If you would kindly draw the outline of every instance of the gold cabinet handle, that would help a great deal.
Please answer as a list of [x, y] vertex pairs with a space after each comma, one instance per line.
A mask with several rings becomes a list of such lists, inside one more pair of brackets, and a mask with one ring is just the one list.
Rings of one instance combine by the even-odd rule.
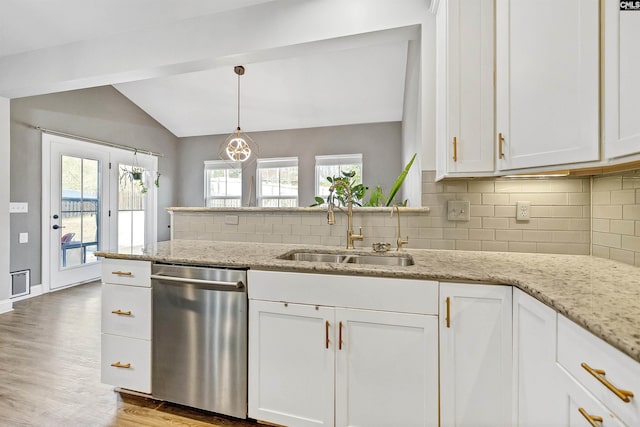
[[325, 348], [328, 349], [329, 347], [330, 342], [329, 335], [329, 329], [330, 325], [329, 321], [326, 321], [325, 324]]
[[505, 158], [505, 155], [503, 151], [503, 145], [505, 141], [504, 137], [502, 133], [499, 133], [498, 137], [499, 141], [499, 158], [501, 159]]
[[453, 161], [456, 162], [457, 162], [457, 137], [454, 137], [453, 140]]
[[122, 276], [132, 276], [132, 272], [118, 271], [113, 271], [112, 274]]
[[339, 323], [339, 350], [342, 350], [343, 338], [343, 323], [341, 320]]
[[592, 427], [601, 427], [596, 424], [596, 422], [602, 423], [603, 422], [603, 418], [602, 417], [588, 414], [583, 408], [578, 408], [579, 413], [585, 418]]
[[112, 367], [121, 368], [127, 368], [127, 369], [131, 367], [131, 363], [123, 364], [118, 361], [119, 362], [112, 363], [111, 365]]
[[117, 315], [130, 316], [132, 315], [132, 313], [129, 309], [129, 311], [123, 311], [119, 309], [116, 310], [112, 310], [111, 314], [112, 313]]
[[446, 303], [446, 317], [445, 319], [447, 328], [450, 328], [450, 319], [451, 321], [450, 314], [450, 297], [447, 297], [445, 301]]
[[630, 391], [617, 388], [617, 387], [612, 384], [605, 378], [606, 372], [601, 369], [594, 369], [590, 367], [587, 363], [583, 362], [581, 366], [601, 383], [618, 397], [625, 402], [630, 402], [630, 398], [634, 397], [634, 393]]

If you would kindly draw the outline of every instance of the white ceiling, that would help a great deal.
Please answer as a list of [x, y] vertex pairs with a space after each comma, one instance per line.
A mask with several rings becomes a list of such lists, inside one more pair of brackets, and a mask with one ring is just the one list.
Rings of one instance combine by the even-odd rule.
[[[295, 57], [245, 64], [246, 72], [241, 78], [241, 127], [248, 132], [402, 120], [408, 41], [376, 41], [375, 44], [327, 51], [311, 51]], [[169, 24], [179, 20], [246, 7], [272, 0], [78, 0], [0, 0], [0, 56], [13, 54]], [[231, 133], [235, 129], [237, 121], [237, 79], [232, 66], [154, 79], [117, 84], [115, 88], [178, 137]]]
[[23, 52], [66, 44], [72, 42], [97, 38], [146, 28], [150, 28], [193, 17], [221, 12], [267, 2], [271, 0], [47, 0], [0, 0], [0, 57]]

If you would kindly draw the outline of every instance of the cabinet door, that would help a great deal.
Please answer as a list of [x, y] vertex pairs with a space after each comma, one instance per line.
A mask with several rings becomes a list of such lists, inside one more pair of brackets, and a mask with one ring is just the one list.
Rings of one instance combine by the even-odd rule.
[[553, 165], [599, 160], [599, 0], [496, 0], [496, 132], [502, 135], [502, 156], [498, 153], [500, 170]]
[[438, 387], [437, 316], [432, 316], [346, 309], [336, 309], [336, 321], [338, 325], [336, 379], [336, 426], [438, 426]]
[[518, 426], [526, 427], [553, 426], [566, 426], [566, 420], [562, 418], [562, 384], [560, 380], [560, 370], [556, 362], [557, 315], [554, 310], [526, 294], [518, 289], [513, 289], [514, 361], [517, 385], [517, 396]]
[[448, 172], [492, 172], [494, 168], [493, 152], [494, 130], [494, 11], [493, 0], [451, 0], [443, 4], [448, 16], [447, 53], [448, 87], [447, 107], [448, 135]]
[[512, 378], [512, 286], [456, 284], [441, 283], [440, 294], [440, 366], [441, 426], [510, 426], [514, 424], [512, 412], [513, 385]]
[[619, 157], [640, 152], [640, 84], [640, 48], [638, 44], [640, 37], [640, 12], [632, 10], [624, 11], [619, 10], [620, 2], [612, 1], [605, 1], [604, 70], [604, 123], [605, 153], [608, 158]]
[[334, 422], [334, 351], [335, 343], [332, 337], [335, 328], [333, 308], [251, 300], [249, 306], [249, 416], [262, 421], [291, 426], [332, 426]]

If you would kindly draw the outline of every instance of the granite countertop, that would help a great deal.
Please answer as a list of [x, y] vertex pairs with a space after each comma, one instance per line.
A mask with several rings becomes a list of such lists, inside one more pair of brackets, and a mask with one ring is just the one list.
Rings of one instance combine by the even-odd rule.
[[[572, 255], [405, 249], [415, 260], [415, 265], [402, 267], [354, 264], [341, 264], [283, 260], [276, 257], [293, 250], [302, 250], [312, 252], [340, 252], [344, 249], [323, 246], [174, 240], [158, 243], [138, 253], [99, 252], [97, 255], [109, 258], [132, 259], [210, 265], [247, 267], [252, 269], [354, 275], [362, 275], [457, 282], [476, 282], [516, 286], [535, 298], [548, 305], [639, 362], [640, 354], [640, 268], [592, 256]], [[386, 256], [396, 256], [397, 252], [389, 252]], [[372, 252], [356, 250], [352, 253]]]

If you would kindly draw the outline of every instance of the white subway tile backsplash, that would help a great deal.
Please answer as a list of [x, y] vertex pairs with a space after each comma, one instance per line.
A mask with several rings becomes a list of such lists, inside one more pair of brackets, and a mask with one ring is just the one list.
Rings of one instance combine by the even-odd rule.
[[[432, 209], [429, 213], [401, 213], [403, 234], [409, 234], [409, 248], [588, 254], [640, 265], [640, 171], [588, 178], [519, 179], [485, 178], [473, 180], [434, 182], [435, 171], [424, 171], [422, 175], [422, 203]], [[321, 211], [299, 212], [243, 212], [238, 214], [239, 225], [225, 225], [223, 213], [173, 212], [172, 217], [172, 234], [174, 239], [205, 239], [268, 242], [278, 243], [283, 242], [317, 244], [341, 247], [346, 245], [346, 215], [336, 213], [336, 226], [326, 225], [326, 213]], [[356, 230], [362, 225], [366, 240], [355, 244], [361, 248], [369, 248], [373, 241], [395, 240], [397, 219], [386, 213], [371, 213], [356, 211], [353, 216]], [[454, 222], [447, 220], [447, 200], [467, 200], [471, 202], [470, 221]], [[531, 201], [531, 220], [522, 222], [515, 219], [515, 205], [517, 201]]]
[[635, 252], [632, 250], [624, 250], [611, 248], [609, 256], [610, 259], [633, 265], [635, 261]]
[[635, 235], [635, 221], [631, 220], [610, 220], [610, 232], [612, 233], [624, 235], [631, 235], [631, 236]]
[[611, 191], [618, 190], [622, 190], [622, 176], [605, 176], [601, 177], [593, 177], [593, 192]]
[[592, 232], [592, 241], [594, 245], [605, 246], [611, 248], [621, 248], [622, 236], [617, 234], [597, 232]]

